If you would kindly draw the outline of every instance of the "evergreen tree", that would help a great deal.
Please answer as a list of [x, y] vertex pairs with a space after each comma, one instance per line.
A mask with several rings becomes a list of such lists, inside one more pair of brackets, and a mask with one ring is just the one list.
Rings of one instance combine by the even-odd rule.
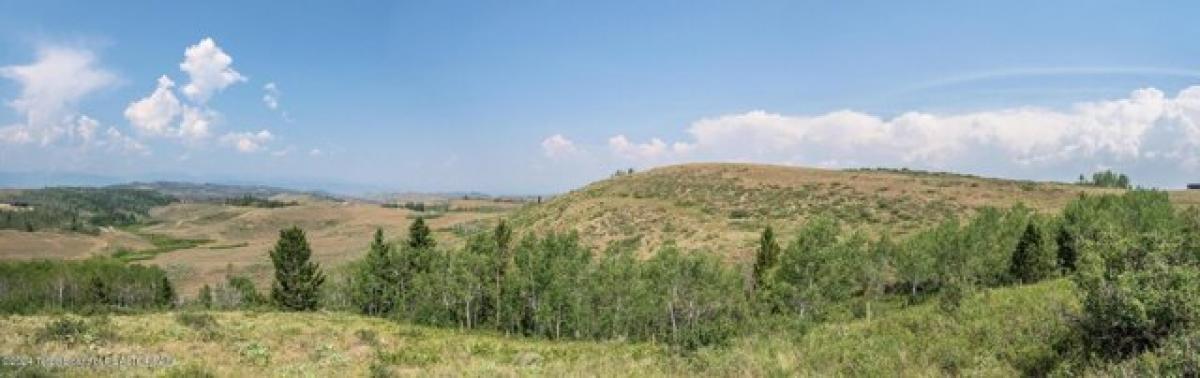
[[776, 264], [781, 247], [777, 242], [772, 227], [768, 226], [763, 231], [760, 238], [759, 246], [753, 268], [754, 288], [756, 290], [764, 284], [766, 272]]
[[174, 306], [176, 295], [174, 288], [169, 279], [165, 276], [162, 276], [158, 289], [158, 300], [160, 304], [169, 308]]
[[91, 295], [94, 303], [105, 305], [113, 304], [113, 300], [111, 290], [105, 282], [105, 280], [98, 276], [96, 276], [91, 279]]
[[423, 217], [419, 217], [410, 225], [409, 232], [408, 246], [415, 249], [428, 249], [435, 246], [435, 242], [432, 236], [431, 231], [425, 223]]
[[297, 227], [281, 230], [279, 240], [270, 254], [275, 270], [275, 281], [273, 285], [271, 295], [274, 302], [284, 309], [304, 311], [313, 310], [317, 307], [318, 301], [319, 289], [325, 278], [317, 264], [311, 260], [311, 250], [303, 231]]
[[384, 241], [382, 229], [377, 229], [362, 268], [358, 284], [359, 308], [366, 315], [380, 315], [392, 312], [394, 308], [396, 295], [399, 290], [399, 272], [391, 246]]
[[505, 220], [501, 219], [494, 230], [493, 235], [495, 241], [498, 249], [502, 255], [507, 253], [512, 237], [512, 230], [507, 224]]
[[1070, 272], [1074, 271], [1078, 256], [1073, 238], [1071, 232], [1068, 228], [1068, 225], [1064, 223], [1058, 229], [1056, 236], [1057, 252], [1058, 264], [1059, 268], [1065, 272]]
[[1044, 236], [1036, 218], [1029, 221], [1012, 257], [1009, 271], [1013, 280], [1022, 283], [1029, 283], [1036, 282], [1049, 277], [1055, 272], [1057, 257]]
[[213, 302], [212, 288], [206, 284], [199, 290], [198, 299], [201, 305], [206, 309], [211, 309]]

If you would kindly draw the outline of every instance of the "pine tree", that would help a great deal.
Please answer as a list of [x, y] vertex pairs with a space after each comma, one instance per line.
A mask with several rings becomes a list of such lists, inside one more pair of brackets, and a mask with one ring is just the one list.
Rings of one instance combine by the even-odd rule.
[[1065, 272], [1070, 272], [1074, 271], [1078, 257], [1073, 238], [1067, 224], [1062, 224], [1058, 229], [1056, 237], [1056, 243], [1058, 247], [1057, 252], [1057, 256], [1059, 268]]
[[501, 219], [494, 230], [493, 235], [499, 251], [503, 254], [506, 254], [512, 239], [512, 230], [507, 224], [505, 220]]
[[410, 225], [409, 232], [408, 246], [415, 249], [427, 249], [435, 246], [435, 242], [431, 235], [431, 231], [425, 223], [423, 217], [419, 217]]
[[91, 280], [91, 296], [94, 301], [94, 303], [104, 305], [112, 304], [112, 295], [111, 290], [102, 278], [98, 276], [94, 276]]
[[169, 308], [173, 307], [176, 299], [176, 294], [172, 284], [166, 276], [162, 276], [158, 289], [158, 300], [160, 304]]
[[755, 290], [762, 287], [765, 277], [766, 272], [776, 264], [781, 248], [777, 242], [772, 228], [769, 226], [762, 232], [753, 270], [754, 284]]
[[359, 293], [361, 297], [359, 307], [364, 314], [373, 315], [387, 314], [394, 310], [395, 295], [399, 288], [400, 282], [394, 256], [390, 245], [385, 242], [382, 230], [378, 228], [375, 233], [360, 276]]
[[1014, 282], [1029, 283], [1039, 281], [1052, 275], [1057, 265], [1057, 257], [1054, 250], [1050, 248], [1041, 230], [1036, 219], [1031, 219], [1028, 223], [1022, 236], [1012, 256], [1009, 272]]
[[276, 304], [285, 309], [302, 311], [313, 310], [317, 307], [318, 302], [319, 290], [325, 278], [317, 264], [311, 260], [311, 250], [303, 231], [297, 227], [281, 230], [279, 240], [270, 254], [275, 270], [275, 281], [272, 288], [271, 298]]

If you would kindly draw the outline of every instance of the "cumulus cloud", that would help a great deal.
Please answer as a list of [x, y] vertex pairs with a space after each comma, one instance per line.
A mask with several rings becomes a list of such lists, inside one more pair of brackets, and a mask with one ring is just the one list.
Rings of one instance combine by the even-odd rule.
[[169, 135], [174, 133], [174, 123], [176, 119], [183, 111], [183, 106], [171, 90], [176, 84], [164, 74], [158, 80], [156, 89], [147, 97], [130, 103], [124, 111], [124, 116], [136, 130], [148, 135], [161, 136]]
[[845, 110], [813, 115], [786, 115], [764, 111], [752, 111], [697, 120], [686, 129], [691, 138], [671, 144], [655, 137], [646, 142], [635, 142], [620, 134], [607, 140], [613, 158], [638, 161], [644, 165], [703, 160], [750, 161], [840, 167], [869, 166], [900, 166], [1020, 175], [1024, 172], [1052, 172], [1058, 177], [1069, 177], [1095, 167], [1134, 167], [1151, 175], [1183, 177], [1200, 171], [1200, 86], [1184, 89], [1173, 97], [1153, 88], [1135, 90], [1125, 98], [1078, 103], [1065, 109], [1022, 107], [973, 112], [940, 114], [912, 111], [888, 118], [856, 111]]
[[217, 114], [212, 110], [188, 106], [184, 106], [182, 118], [178, 132], [179, 136], [190, 141], [199, 141], [207, 138], [210, 134], [209, 130], [210, 126]]
[[560, 134], [556, 134], [544, 139], [541, 143], [544, 155], [549, 158], [556, 159], [566, 157], [580, 152], [573, 142]]
[[279, 100], [280, 92], [274, 82], [271, 82], [264, 85], [263, 89], [265, 93], [262, 98], [263, 103], [271, 110], [277, 110], [279, 106]]
[[670, 146], [658, 138], [651, 138], [650, 142], [642, 143], [636, 143], [632, 142], [624, 135], [618, 135], [608, 139], [608, 144], [611, 151], [616, 155], [625, 159], [644, 160], [652, 161], [666, 158], [673, 154], [678, 154], [687, 152], [692, 146], [678, 142]]
[[91, 142], [94, 140], [96, 131], [100, 126], [98, 121], [85, 115], [78, 118], [75, 133], [82, 142], [86, 144]]
[[7, 104], [25, 119], [23, 123], [0, 127], [0, 141], [11, 143], [28, 143], [36, 141], [44, 145], [50, 144], [65, 136], [74, 134], [74, 126], [77, 116], [76, 106], [81, 99], [98, 90], [112, 86], [118, 81], [116, 75], [97, 66], [95, 55], [87, 49], [48, 45], [38, 47], [35, 61], [26, 65], [0, 66], [0, 76], [16, 82], [21, 87], [19, 96]]
[[231, 67], [233, 59], [216, 44], [212, 38], [205, 38], [195, 45], [188, 47], [185, 51], [185, 59], [180, 65], [180, 69], [189, 75], [190, 82], [183, 87], [183, 93], [190, 99], [200, 104], [205, 104], [212, 95], [235, 83], [246, 81], [247, 79]]
[[207, 139], [212, 134], [211, 130], [221, 114], [206, 105], [207, 101], [216, 93], [233, 84], [247, 79], [232, 68], [232, 58], [217, 46], [211, 38], [206, 38], [186, 49], [180, 68], [189, 76], [190, 82], [182, 88], [182, 93], [190, 102], [184, 103], [175, 93], [175, 84], [166, 74], [159, 78], [155, 90], [146, 97], [129, 104], [124, 113], [131, 125], [143, 135], [148, 136], [177, 138], [189, 143], [195, 144]]
[[267, 130], [262, 130], [256, 133], [251, 132], [228, 133], [221, 137], [221, 143], [230, 146], [243, 153], [251, 153], [259, 151], [263, 149], [266, 143], [270, 142], [275, 137]]
[[105, 133], [105, 139], [96, 142], [96, 146], [106, 147], [108, 151], [128, 154], [151, 155], [150, 149], [146, 145], [131, 137], [124, 135], [117, 129], [113, 127], [108, 127]]

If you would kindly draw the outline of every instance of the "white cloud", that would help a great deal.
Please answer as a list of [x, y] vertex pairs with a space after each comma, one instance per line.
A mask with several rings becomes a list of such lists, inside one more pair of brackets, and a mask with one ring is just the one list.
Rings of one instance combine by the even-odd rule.
[[608, 144], [610, 149], [615, 155], [625, 159], [644, 160], [659, 160], [670, 157], [670, 155], [685, 153], [691, 149], [691, 145], [683, 143], [676, 143], [670, 146], [658, 138], [652, 138], [648, 143], [633, 143], [624, 135], [618, 135], [608, 139]]
[[280, 92], [274, 82], [271, 82], [264, 85], [263, 89], [265, 93], [262, 98], [263, 103], [270, 109], [274, 110], [278, 109], [279, 105], [279, 100]]
[[95, 136], [95, 132], [100, 126], [99, 122], [85, 115], [79, 117], [75, 132], [81, 141], [86, 144], [92, 142]]
[[153, 93], [142, 99], [130, 103], [124, 111], [125, 118], [133, 125], [135, 129], [147, 135], [160, 136], [170, 135], [174, 133], [173, 123], [183, 110], [182, 105], [171, 89], [176, 84], [164, 75], [158, 79], [157, 86]]
[[191, 81], [182, 88], [185, 96], [199, 104], [205, 104], [213, 94], [235, 83], [246, 81], [247, 79], [231, 67], [233, 59], [227, 54], [210, 38], [205, 38], [195, 45], [188, 47], [185, 51], [185, 59], [180, 65], [180, 69], [188, 74]]
[[619, 134], [606, 141], [614, 158], [635, 160], [645, 165], [692, 161], [748, 161], [842, 167], [869, 166], [901, 166], [1023, 176], [1070, 177], [1098, 166], [1130, 167], [1157, 180], [1193, 180], [1200, 171], [1200, 85], [1169, 96], [1154, 88], [1135, 90], [1126, 98], [1078, 103], [1065, 109], [1022, 107], [986, 111], [944, 114], [909, 112], [889, 118], [848, 110], [812, 115], [789, 116], [760, 110], [702, 119], [691, 124], [687, 131], [691, 138], [672, 144], [657, 138], [639, 143]]
[[31, 143], [34, 139], [32, 134], [29, 130], [29, 128], [24, 125], [11, 125], [0, 128], [0, 141], [9, 144], [22, 144]]
[[21, 88], [19, 97], [7, 103], [25, 119], [23, 124], [6, 126], [0, 130], [0, 141], [12, 143], [29, 143], [36, 140], [43, 146], [53, 143], [62, 137], [74, 133], [74, 124], [77, 115], [76, 106], [83, 97], [96, 91], [114, 85], [117, 81], [116, 75], [98, 67], [93, 53], [85, 49], [46, 45], [37, 48], [36, 60], [30, 64], [0, 67], [0, 76], [17, 82]]
[[221, 143], [232, 147], [243, 153], [252, 153], [263, 149], [265, 144], [271, 141], [275, 137], [267, 130], [262, 130], [256, 133], [252, 132], [229, 133], [221, 136]]
[[544, 155], [549, 158], [556, 159], [566, 157], [580, 152], [573, 142], [560, 134], [556, 134], [544, 139], [541, 143]]
[[111, 152], [117, 152], [127, 154], [151, 155], [150, 149], [147, 146], [133, 138], [123, 135], [120, 131], [110, 126], [106, 131], [105, 135], [106, 139], [96, 142], [98, 146], [106, 147]]
[[309, 155], [312, 156], [320, 156], [324, 154], [323, 151], [317, 148], [314, 148], [309, 151]]
[[214, 111], [190, 106], [184, 106], [182, 120], [178, 132], [180, 137], [193, 142], [205, 139], [210, 135], [210, 126], [217, 115]]

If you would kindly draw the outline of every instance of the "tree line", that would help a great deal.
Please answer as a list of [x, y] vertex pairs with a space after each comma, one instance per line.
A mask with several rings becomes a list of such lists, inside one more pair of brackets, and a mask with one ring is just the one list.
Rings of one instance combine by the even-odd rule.
[[0, 210], [0, 229], [12, 229], [25, 231], [58, 230], [91, 233], [97, 233], [100, 227], [113, 226], [125, 226], [135, 224], [147, 218], [150, 209], [159, 206], [163, 206], [177, 201], [174, 197], [151, 190], [142, 189], [120, 188], [55, 187], [31, 190], [24, 190], [11, 194], [0, 196], [0, 203], [19, 204], [20, 206], [12, 210]]
[[66, 311], [79, 312], [136, 311], [163, 309], [173, 307], [177, 300], [175, 289], [165, 272], [157, 267], [126, 263], [108, 257], [99, 257], [79, 261], [63, 260], [0, 261], [0, 313], [25, 313]]

